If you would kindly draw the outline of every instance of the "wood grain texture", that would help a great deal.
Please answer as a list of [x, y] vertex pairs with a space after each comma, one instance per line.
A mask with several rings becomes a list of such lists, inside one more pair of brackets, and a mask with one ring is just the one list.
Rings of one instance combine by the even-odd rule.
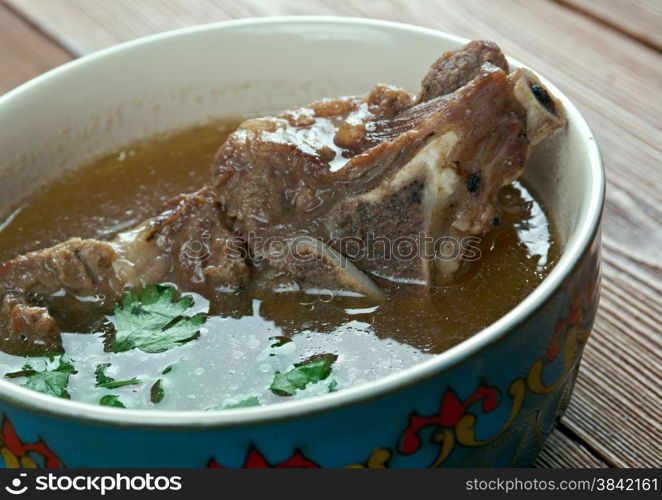
[[555, 0], [560, 3], [592, 17], [596, 20], [633, 38], [657, 50], [662, 51], [662, 2], [657, 0]]
[[[534, 0], [483, 1], [419, 0], [269, 0], [226, 0], [187, 2], [172, 0], [7, 0], [72, 52], [83, 54], [127, 39], [183, 26], [247, 16], [306, 14], [347, 15], [380, 18], [426, 26], [471, 38], [492, 38], [507, 52], [548, 77], [577, 104], [593, 128], [604, 154], [608, 183], [603, 232], [604, 241], [603, 294], [599, 315], [585, 354], [573, 400], [563, 423], [567, 432], [582, 440], [588, 451], [576, 442], [565, 443], [563, 450], [581, 450], [569, 458], [545, 451], [543, 464], [571, 464], [592, 453], [613, 466], [662, 466], [661, 395], [660, 325], [662, 321], [662, 268], [659, 249], [662, 245], [662, 170], [659, 163], [662, 158], [662, 57], [658, 52], [574, 9], [550, 1]], [[564, 444], [565, 434], [556, 434], [550, 446]], [[623, 14], [623, 26], [633, 21]]]
[[4, 93], [24, 82], [52, 68], [68, 61], [72, 58], [66, 51], [23, 20], [4, 5], [0, 3], [0, 94]]
[[536, 467], [545, 468], [607, 468], [609, 465], [593, 454], [586, 448], [584, 444], [573, 439], [559, 430], [554, 430], [550, 436], [544, 448], [538, 457], [536, 463]]

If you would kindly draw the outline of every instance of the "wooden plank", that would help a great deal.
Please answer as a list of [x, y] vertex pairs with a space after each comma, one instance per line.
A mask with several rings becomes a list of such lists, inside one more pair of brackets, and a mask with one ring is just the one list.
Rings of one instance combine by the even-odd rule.
[[70, 60], [71, 56], [64, 50], [18, 16], [7, 7], [0, 3], [0, 94], [4, 93], [24, 82], [52, 68]]
[[[373, 0], [365, 3], [348, 0], [269, 0], [179, 2], [174, 0], [116, 1], [88, 0], [11, 0], [12, 4], [71, 50], [81, 54], [121, 41], [172, 28], [238, 17], [265, 15], [316, 14], [367, 16], [417, 24], [459, 34], [469, 38], [492, 38], [508, 52], [548, 77], [574, 100], [592, 125], [604, 153], [609, 183], [604, 228], [604, 290], [601, 310], [578, 377], [577, 391], [563, 424], [609, 464], [620, 466], [660, 466], [660, 394], [660, 326], [662, 318], [659, 249], [662, 243], [660, 186], [662, 182], [660, 132], [662, 128], [662, 59], [659, 53], [614, 30], [607, 29], [592, 18], [552, 2], [524, 0], [501, 2], [434, 0]], [[548, 464], [561, 459], [547, 457]]]
[[35, 22], [42, 30], [55, 38], [65, 47], [73, 53], [81, 55], [141, 36], [192, 25], [255, 15], [259, 12], [263, 15], [268, 15], [271, 2], [263, 2], [259, 5], [252, 1], [244, 2], [229, 1], [182, 2], [174, 0], [122, 0], [118, 2], [102, 0], [5, 0]]
[[657, 0], [555, 0], [560, 3], [592, 17], [596, 20], [633, 38], [657, 50], [662, 51], [662, 2]]
[[599, 318], [591, 340], [587, 345], [572, 402], [562, 423], [576, 435], [586, 440], [593, 451], [611, 465], [620, 467], [637, 466], [662, 467], [662, 430], [660, 426], [660, 412], [662, 369], [662, 345], [660, 333], [660, 318], [662, 314], [662, 287], [639, 269], [633, 268], [630, 261], [607, 243], [605, 247], [605, 268]]
[[554, 430], [548, 439], [536, 462], [536, 467], [545, 468], [605, 468], [609, 465], [594, 455], [586, 448], [584, 444], [570, 437], [559, 430]]

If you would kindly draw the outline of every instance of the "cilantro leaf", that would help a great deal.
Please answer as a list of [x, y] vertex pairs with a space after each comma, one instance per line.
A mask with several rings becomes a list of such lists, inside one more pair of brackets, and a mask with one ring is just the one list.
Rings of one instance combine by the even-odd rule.
[[112, 364], [108, 363], [103, 363], [98, 365], [95, 370], [95, 374], [97, 383], [96, 383], [95, 387], [99, 388], [103, 388], [112, 389], [130, 385], [140, 384], [140, 380], [135, 377], [131, 379], [117, 381], [113, 378], [105, 374], [105, 370]]
[[336, 379], [332, 379], [328, 385], [328, 391], [329, 393], [337, 391], [338, 385], [338, 383]]
[[150, 399], [153, 404], [159, 404], [163, 400], [165, 393], [162, 384], [162, 379], [158, 379], [152, 386], [150, 390]]
[[269, 389], [275, 394], [281, 396], [291, 396], [295, 394], [297, 390], [305, 389], [308, 384], [318, 382], [325, 379], [331, 374], [332, 366], [337, 358], [337, 356], [328, 356], [317, 357], [301, 363], [295, 364], [293, 369], [285, 373], [277, 372]]
[[99, 399], [99, 404], [103, 406], [107, 406], [121, 408], [126, 408], [126, 406], [122, 403], [117, 395], [105, 395]]
[[178, 301], [174, 300], [174, 288], [170, 286], [153, 285], [145, 288], [140, 297], [133, 292], [127, 293], [124, 298], [122, 304], [115, 307], [115, 337], [111, 347], [112, 352], [122, 352], [136, 348], [145, 352], [161, 352], [181, 345], [199, 336], [199, 328], [206, 320], [205, 316], [199, 315], [190, 317], [183, 315], [192, 305], [194, 300], [189, 296], [185, 296]]
[[76, 373], [74, 366], [69, 362], [63, 361], [61, 355], [57, 360], [57, 365], [55, 365], [56, 360], [51, 358], [50, 363], [46, 363], [43, 370], [37, 370], [28, 364], [24, 365], [21, 371], [6, 374], [5, 377], [12, 378], [26, 377], [26, 381], [22, 385], [27, 388], [53, 396], [69, 399], [70, 397], [67, 388], [70, 375]]

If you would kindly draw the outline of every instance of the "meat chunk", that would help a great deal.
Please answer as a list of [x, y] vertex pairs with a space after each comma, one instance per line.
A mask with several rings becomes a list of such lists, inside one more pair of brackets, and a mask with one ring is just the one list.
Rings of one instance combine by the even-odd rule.
[[322, 100], [306, 107], [286, 112], [275, 117], [257, 118], [245, 121], [228, 138], [217, 154], [212, 168], [213, 180], [222, 208], [233, 222], [232, 229], [244, 233], [277, 224], [292, 217], [291, 208], [302, 214], [310, 214], [333, 202], [338, 193], [333, 185], [334, 180], [348, 181], [347, 170], [343, 168], [351, 159], [377, 143], [366, 128], [366, 124], [393, 118], [413, 104], [414, 96], [403, 90], [379, 85], [366, 97], [352, 97]]
[[[213, 168], [218, 199], [227, 215], [233, 230], [247, 235], [249, 247], [277, 232], [291, 239], [302, 233], [323, 242], [351, 260], [358, 269], [376, 277], [425, 286], [450, 282], [460, 269], [467, 249], [464, 239], [486, 233], [497, 215], [495, 202], [498, 190], [521, 175], [530, 148], [566, 122], [562, 107], [531, 72], [518, 70], [508, 76], [508, 65], [501, 51], [491, 42], [477, 41], [443, 55], [425, 76], [419, 95], [379, 84], [366, 97], [328, 99], [274, 117], [249, 120], [228, 138], [216, 157]], [[289, 279], [303, 283], [308, 275], [291, 262]], [[353, 256], [346, 250], [350, 243], [359, 250]], [[283, 268], [282, 260], [275, 267]]]
[[120, 233], [111, 241], [74, 238], [50, 248], [21, 256], [0, 266], [0, 296], [3, 302], [0, 312], [0, 350], [15, 354], [30, 354], [61, 349], [59, 323], [65, 323], [72, 329], [72, 321], [66, 321], [66, 316], [77, 317], [91, 301], [101, 311], [108, 311], [126, 290], [161, 282], [175, 282], [184, 289], [209, 295], [219, 291], [235, 290], [251, 277], [246, 261], [245, 243], [226, 229], [211, 190], [206, 188], [192, 194], [179, 196], [166, 204], [159, 215], [126, 232]]
[[0, 313], [0, 331], [2, 335], [0, 339], [0, 349], [5, 352], [20, 355], [41, 354], [45, 352], [60, 352], [62, 348], [60, 330], [47, 308], [29, 305], [23, 298], [8, 294], [4, 296]]
[[[523, 170], [528, 144], [522, 122], [524, 118], [521, 107], [514, 97], [512, 83], [504, 72], [487, 63], [475, 79], [452, 94], [417, 104], [388, 122], [379, 126], [384, 142], [364, 154], [361, 160], [372, 164], [371, 173], [380, 170], [377, 181], [338, 202], [326, 216], [326, 226], [332, 238], [338, 240], [353, 239], [368, 242], [377, 235], [387, 237], [387, 245], [368, 247], [356, 265], [360, 268], [383, 278], [428, 286], [450, 281], [457, 270], [462, 256], [462, 238], [480, 235], [489, 230], [496, 213], [495, 201], [498, 190], [518, 177]], [[406, 249], [398, 251], [404, 242]]]
[[[197, 292], [206, 295], [237, 290], [250, 278], [250, 270], [247, 263], [247, 251], [244, 239], [230, 232], [225, 223], [225, 216], [216, 203], [212, 188], [204, 188], [194, 193], [177, 196], [165, 204], [161, 214], [140, 227], [123, 240], [130, 241], [127, 252], [120, 245], [121, 255], [127, 254], [127, 262], [137, 262], [143, 256], [155, 252], [157, 260], [163, 260], [156, 268], [156, 275], [149, 276], [149, 284], [162, 280], [176, 283], [184, 290]], [[130, 277], [129, 282], [133, 284], [144, 280], [145, 273], [144, 268], [153, 268], [153, 263], [136, 267], [122, 266], [122, 271]], [[152, 251], [136, 248], [151, 245]]]
[[489, 41], [477, 40], [468, 43], [460, 50], [447, 51], [433, 64], [421, 83], [421, 90], [419, 96], [419, 102], [428, 101], [436, 97], [452, 93], [468, 83], [477, 76], [483, 64], [489, 63], [508, 73], [508, 64], [503, 54], [496, 44]]

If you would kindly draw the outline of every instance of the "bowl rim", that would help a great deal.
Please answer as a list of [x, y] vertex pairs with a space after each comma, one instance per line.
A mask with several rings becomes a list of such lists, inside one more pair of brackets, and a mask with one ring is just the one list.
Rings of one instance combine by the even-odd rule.
[[[231, 411], [119, 409], [48, 396], [0, 379], [0, 401], [33, 412], [69, 420], [115, 427], [182, 430], [240, 427], [296, 419], [360, 404], [401, 391], [411, 386], [425, 381], [478, 354], [486, 347], [500, 340], [545, 304], [572, 273], [588, 250], [599, 228], [604, 203], [605, 187], [605, 174], [598, 145], [586, 121], [571, 101], [555, 86], [541, 77], [543, 81], [563, 103], [569, 118], [574, 122], [588, 149], [590, 176], [590, 196], [582, 223], [571, 238], [559, 260], [550, 273], [529, 295], [501, 318], [457, 345], [420, 363], [377, 380], [328, 394], [257, 407], [238, 408]], [[15, 97], [45, 83], [54, 75], [122, 51], [168, 38], [200, 34], [205, 32], [254, 25], [351, 25], [379, 28], [392, 32], [414, 32], [462, 44], [467, 43], [467, 39], [437, 30], [408, 24], [374, 19], [334, 16], [278, 16], [274, 17], [245, 18], [181, 28], [131, 40], [75, 59], [34, 78], [0, 97], [0, 108]], [[526, 66], [511, 57], [507, 58], [516, 66]]]

